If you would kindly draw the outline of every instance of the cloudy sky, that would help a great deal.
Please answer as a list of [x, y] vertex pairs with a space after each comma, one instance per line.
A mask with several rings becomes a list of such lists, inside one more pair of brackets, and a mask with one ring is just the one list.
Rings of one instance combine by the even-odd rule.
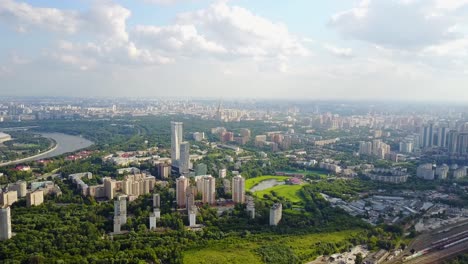
[[0, 0], [0, 96], [13, 95], [150, 97], [171, 96], [222, 97], [336, 99], [367, 99], [468, 101], [468, 0], [325, 0], [321, 1], [301, 0], [222, 0], [218, 1], [196, 0]]

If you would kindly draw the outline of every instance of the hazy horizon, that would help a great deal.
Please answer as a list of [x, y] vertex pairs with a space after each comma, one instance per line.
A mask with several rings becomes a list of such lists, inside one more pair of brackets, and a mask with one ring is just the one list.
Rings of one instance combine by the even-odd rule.
[[190, 1], [158, 0], [49, 1], [45, 0], [29, 1], [4, 0], [0, 4], [0, 32], [5, 36], [0, 45], [0, 96], [36, 96], [168, 98], [193, 98], [317, 100], [431, 102], [467, 102], [468, 95], [465, 89], [468, 80], [468, 1], [435, 0], [347, 1], [334, 0], [323, 2], [301, 0], [287, 3], [264, 0], [252, 1], [242, 0], [222, 1], [194, 0]]

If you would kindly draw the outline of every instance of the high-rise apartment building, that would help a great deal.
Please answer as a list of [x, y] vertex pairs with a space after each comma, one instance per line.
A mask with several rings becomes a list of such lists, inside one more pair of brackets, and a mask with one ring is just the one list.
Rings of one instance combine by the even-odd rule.
[[186, 193], [189, 182], [187, 178], [183, 175], [176, 179], [176, 196], [177, 206], [180, 208], [185, 208], [186, 206]]
[[449, 129], [444, 125], [440, 127], [439, 126], [438, 133], [438, 142], [437, 142], [439, 147], [447, 147], [447, 138]]
[[255, 217], [255, 205], [253, 197], [249, 196], [247, 198], [247, 204], [246, 209], [249, 214], [249, 215], [253, 220]]
[[120, 233], [121, 231], [121, 225], [122, 225], [120, 216], [114, 216], [113, 221], [113, 232], [116, 233]]
[[363, 155], [372, 155], [377, 156], [382, 159], [384, 159], [386, 155], [390, 153], [390, 146], [379, 139], [376, 139], [371, 142], [365, 142], [363, 141], [359, 142], [359, 154]]
[[10, 207], [8, 206], [6, 207], [1, 207], [0, 210], [0, 241], [4, 241], [9, 239], [12, 237], [11, 218], [11, 214]]
[[454, 154], [457, 152], [458, 142], [458, 131], [454, 130], [450, 130], [448, 133], [448, 137], [447, 141], [449, 153]]
[[464, 155], [468, 154], [468, 134], [467, 132], [463, 132], [458, 135], [457, 150], [460, 155]]
[[160, 194], [158, 193], [154, 194], [153, 195], [153, 208], [160, 208]]
[[149, 228], [150, 230], [154, 230], [156, 229], [157, 219], [156, 215], [154, 212], [150, 214], [149, 219]]
[[5, 192], [0, 193], [0, 199], [1, 205], [6, 206], [10, 206], [18, 200], [18, 195], [16, 189], [15, 191], [11, 191]]
[[180, 158], [180, 144], [182, 143], [183, 139], [183, 123], [181, 122], [171, 122], [171, 154], [172, 166], [179, 167], [178, 163]]
[[428, 148], [433, 146], [434, 130], [434, 124], [432, 123], [430, 123], [422, 127], [422, 143], [423, 141], [422, 147], [424, 148]]
[[189, 210], [195, 203], [195, 196], [192, 190], [194, 190], [190, 187], [188, 187], [186, 193], [186, 208]]
[[412, 141], [403, 141], [399, 143], [399, 151], [403, 153], [412, 153], [413, 151], [414, 146]]
[[215, 204], [216, 202], [216, 191], [215, 186], [216, 188], [215, 178], [211, 176], [206, 176], [202, 178], [203, 183], [202, 200], [203, 203], [211, 204]]
[[26, 199], [27, 205], [28, 207], [41, 205], [44, 201], [44, 191], [42, 190], [35, 190], [37, 191], [27, 193]]
[[171, 170], [169, 165], [165, 163], [161, 163], [157, 165], [158, 175], [160, 179], [165, 179], [169, 177], [170, 173]]
[[190, 143], [188, 142], [182, 142], [180, 145], [180, 150], [179, 169], [179, 173], [182, 175], [188, 175], [188, 174], [190, 170]]
[[433, 169], [433, 165], [429, 163], [425, 163], [427, 164], [422, 164], [417, 167], [417, 171], [416, 173], [417, 177], [427, 180], [434, 180], [435, 176], [435, 172]]
[[104, 184], [104, 188], [106, 196], [109, 200], [112, 200], [114, 197], [116, 184], [116, 180], [109, 177], [104, 177], [103, 180]]
[[245, 182], [244, 178], [240, 175], [238, 175], [232, 178], [232, 199], [234, 203], [245, 203]]
[[27, 183], [24, 181], [18, 181], [18, 182], [11, 184], [8, 187], [8, 191], [17, 191], [17, 196], [18, 198], [25, 197], [27, 193]]
[[119, 221], [120, 225], [126, 224], [127, 222], [127, 196], [125, 195], [120, 195], [122, 196], [118, 196], [116, 201], [114, 201], [114, 216], [119, 218]]
[[196, 226], [196, 218], [197, 212], [198, 210], [196, 206], [191, 206], [189, 209], [189, 226], [192, 227]]
[[270, 226], [277, 226], [280, 221], [282, 217], [282, 204], [280, 203], [275, 203], [270, 209], [270, 220], [269, 222]]

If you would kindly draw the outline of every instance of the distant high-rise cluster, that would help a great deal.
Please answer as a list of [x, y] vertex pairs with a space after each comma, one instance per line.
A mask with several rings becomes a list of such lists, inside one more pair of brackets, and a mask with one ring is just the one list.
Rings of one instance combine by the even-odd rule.
[[449, 153], [454, 154], [458, 154], [463, 155], [468, 153], [468, 132], [465, 128], [465, 126], [462, 126], [457, 129], [450, 129], [448, 124], [443, 123], [435, 124], [431, 122], [421, 127], [421, 132], [419, 145], [423, 148], [441, 147], [448, 149]]
[[450, 167], [448, 165], [444, 164], [437, 166], [434, 164], [428, 163], [418, 165], [417, 169], [416, 176], [423, 179], [428, 180], [440, 179], [443, 180], [447, 179], [450, 173], [453, 179], [458, 179], [467, 176], [467, 167], [463, 166], [459, 167], [455, 164]]
[[390, 146], [379, 139], [376, 139], [371, 142], [365, 142], [363, 141], [359, 142], [359, 154], [364, 155], [371, 155], [379, 157], [381, 159], [385, 159], [386, 155], [390, 153]]
[[[213, 205], [217, 203], [216, 196], [216, 179], [210, 175], [203, 175], [195, 176], [195, 186], [190, 186], [190, 182], [188, 178], [183, 175], [176, 179], [176, 200], [178, 208], [186, 208], [188, 211], [194, 205], [197, 194], [201, 194], [202, 203]], [[223, 185], [229, 183], [228, 189], [225, 188], [225, 192], [231, 192], [232, 189], [232, 199], [234, 203], [245, 203], [245, 180], [241, 175], [237, 175], [232, 178], [232, 188], [231, 187], [231, 180], [225, 179], [223, 181]]]
[[103, 177], [103, 184], [99, 185], [88, 186], [82, 179], [83, 177], [92, 178], [92, 173], [88, 172], [69, 175], [69, 179], [75, 184], [81, 192], [83, 196], [89, 196], [97, 198], [106, 198], [112, 201], [118, 192], [119, 192], [129, 196], [130, 201], [135, 199], [141, 195], [147, 194], [152, 192], [156, 184], [156, 180], [154, 176], [142, 173], [126, 175], [123, 180], [119, 181], [108, 177]]

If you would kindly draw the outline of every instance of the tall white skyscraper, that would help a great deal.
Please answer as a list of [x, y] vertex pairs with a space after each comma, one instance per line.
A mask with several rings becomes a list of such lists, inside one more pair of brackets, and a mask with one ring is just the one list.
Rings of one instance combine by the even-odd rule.
[[185, 175], [189, 173], [190, 163], [190, 146], [189, 142], [182, 142], [180, 145], [180, 151], [179, 168], [179, 172], [181, 175]]
[[12, 236], [11, 223], [11, 218], [10, 207], [2, 207], [4, 208], [0, 208], [0, 241], [3, 241], [11, 238]]
[[181, 122], [171, 122], [171, 155], [172, 165], [176, 167], [180, 167], [178, 163], [180, 158], [180, 144], [182, 143], [183, 139], [183, 123]]
[[234, 203], [245, 203], [245, 182], [244, 178], [240, 175], [238, 175], [232, 178], [232, 199]]

